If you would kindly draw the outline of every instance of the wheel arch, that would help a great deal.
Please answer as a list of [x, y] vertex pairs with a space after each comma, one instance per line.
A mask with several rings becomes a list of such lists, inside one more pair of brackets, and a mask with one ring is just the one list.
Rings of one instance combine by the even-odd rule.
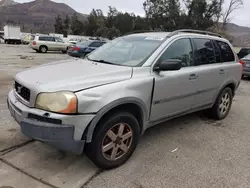
[[216, 95], [214, 101], [213, 106], [217, 98], [223, 90], [227, 87], [230, 87], [228, 88], [232, 89], [233, 97], [235, 94], [235, 92], [237, 88], [237, 83], [233, 81], [229, 81], [225, 82]]
[[87, 143], [90, 143], [91, 141], [97, 126], [100, 121], [104, 118], [111, 114], [117, 112], [115, 111], [122, 110], [127, 111], [134, 115], [138, 121], [139, 122], [141, 133], [144, 129], [143, 125], [147, 117], [148, 111], [145, 104], [139, 99], [131, 97], [127, 97], [125, 98], [118, 99], [108, 104], [102, 108], [101, 108], [85, 130], [83, 135], [83, 139], [85, 139]]
[[42, 47], [44, 47], [48, 50], [47, 51], [49, 50], [47, 45], [42, 44], [42, 45], [39, 46], [39, 50], [41, 50]]

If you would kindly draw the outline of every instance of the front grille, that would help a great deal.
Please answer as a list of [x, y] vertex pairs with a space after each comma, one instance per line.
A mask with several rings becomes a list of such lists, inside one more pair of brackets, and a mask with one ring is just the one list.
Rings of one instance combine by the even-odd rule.
[[24, 99], [29, 102], [30, 100], [30, 90], [27, 88], [23, 86], [17, 82], [16, 81], [14, 85], [16, 93]]

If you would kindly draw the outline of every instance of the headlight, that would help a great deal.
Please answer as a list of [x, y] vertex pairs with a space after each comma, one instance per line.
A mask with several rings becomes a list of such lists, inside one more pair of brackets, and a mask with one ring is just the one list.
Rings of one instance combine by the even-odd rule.
[[36, 108], [54, 112], [61, 113], [69, 114], [76, 113], [77, 111], [77, 98], [75, 94], [71, 92], [56, 92], [54, 93], [40, 93], [37, 97], [35, 106]]

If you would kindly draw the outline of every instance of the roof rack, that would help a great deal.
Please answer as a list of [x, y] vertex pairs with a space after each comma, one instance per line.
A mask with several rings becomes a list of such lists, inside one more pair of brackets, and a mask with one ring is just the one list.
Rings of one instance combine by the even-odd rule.
[[129, 32], [124, 35], [127, 35], [140, 33], [155, 32], [154, 30], [134, 30], [136, 31]]
[[180, 29], [182, 30], [178, 30], [171, 32], [169, 36], [173, 36], [182, 32], [187, 33], [193, 33], [207, 35], [216, 36], [222, 38], [222, 35], [215, 33], [207, 31], [198, 30], [186, 29]]

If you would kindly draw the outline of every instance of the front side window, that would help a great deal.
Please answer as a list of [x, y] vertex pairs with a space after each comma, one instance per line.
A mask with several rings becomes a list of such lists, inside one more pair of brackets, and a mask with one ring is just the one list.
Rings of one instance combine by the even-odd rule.
[[40, 36], [39, 39], [41, 41], [45, 41], [46, 40], [44, 36]]
[[131, 35], [133, 36], [126, 36], [117, 38], [103, 45], [99, 48], [98, 48], [89, 55], [86, 57], [90, 60], [97, 61], [108, 62], [112, 64], [127, 66], [137, 66], [142, 65], [149, 56], [157, 49], [159, 45], [161, 45], [164, 40], [164, 37], [160, 37], [156, 36], [157, 37], [139, 36], [135, 36]]
[[193, 39], [195, 43], [196, 47], [195, 53], [195, 65], [203, 65], [216, 63], [216, 58], [215, 56], [213, 44], [211, 40], [207, 39]]
[[193, 52], [191, 44], [189, 39], [179, 39], [171, 44], [162, 55], [158, 61], [162, 62], [163, 61], [174, 59], [176, 59], [181, 60], [182, 66], [182, 67], [186, 67], [194, 65], [193, 64]]
[[235, 57], [233, 52], [231, 48], [227, 43], [220, 41], [215, 41], [218, 46], [219, 46], [221, 53], [221, 61], [224, 62], [231, 62], [235, 60]]

